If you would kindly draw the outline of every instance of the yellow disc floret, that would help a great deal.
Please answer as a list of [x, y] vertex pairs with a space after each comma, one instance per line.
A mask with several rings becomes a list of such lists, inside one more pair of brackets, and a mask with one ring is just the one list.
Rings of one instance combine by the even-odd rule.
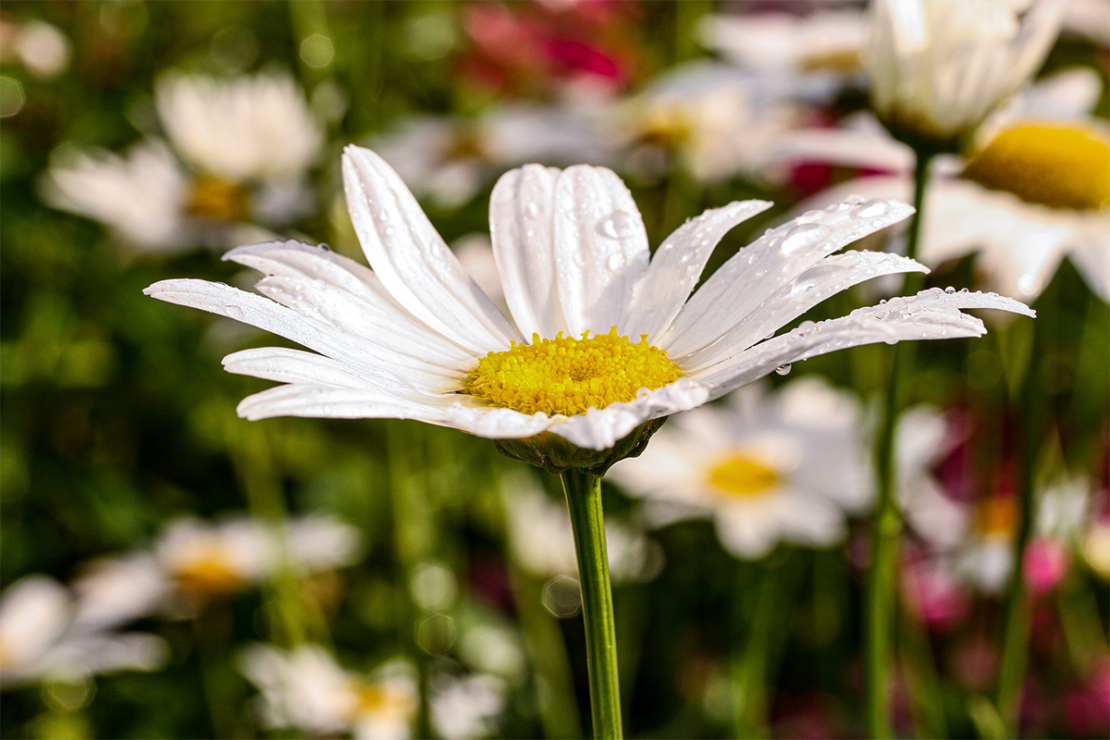
[[732, 498], [755, 498], [761, 496], [779, 484], [779, 474], [772, 468], [752, 456], [739, 452], [727, 456], [709, 470], [708, 481], [711, 487], [721, 495]]
[[1110, 203], [1110, 145], [1096, 134], [1080, 129], [1049, 125], [1021, 125], [1003, 131], [971, 159], [963, 173], [965, 177], [993, 189], [1010, 191], [1025, 201], [1055, 207], [1082, 210], [1100, 208]]
[[584, 413], [591, 407], [603, 408], [613, 403], [635, 400], [640, 389], [655, 390], [678, 379], [682, 375], [677, 365], [666, 357], [666, 352], [649, 344], [644, 334], [636, 344], [618, 333], [614, 325], [607, 334], [592, 336], [586, 330], [580, 339], [564, 337], [562, 331], [553, 339], [542, 339], [534, 333], [531, 344], [512, 343], [510, 350], [489, 353], [466, 375], [463, 392], [499, 407], [508, 407], [527, 414], [543, 412], [549, 415], [562, 414], [567, 416]]

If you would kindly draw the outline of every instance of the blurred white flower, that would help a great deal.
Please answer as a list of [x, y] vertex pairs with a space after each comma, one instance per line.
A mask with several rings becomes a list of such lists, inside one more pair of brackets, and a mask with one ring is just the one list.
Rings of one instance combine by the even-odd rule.
[[784, 133], [803, 125], [803, 107], [790, 99], [789, 91], [776, 85], [773, 80], [750, 75], [726, 64], [702, 61], [680, 65], [654, 79], [644, 90], [615, 109], [613, 123], [615, 134], [629, 153], [634, 167], [649, 176], [660, 176], [666, 171], [668, 151], [676, 150], [687, 170], [699, 181], [713, 181], [739, 174], [773, 176], [766, 168], [773, 162], [774, 145]]
[[81, 598], [76, 619], [80, 624], [105, 625], [116, 624], [155, 613], [167, 613], [172, 616], [190, 616], [205, 599], [234, 592], [258, 583], [287, 565], [297, 575], [347, 566], [356, 560], [360, 551], [359, 535], [353, 527], [332, 518], [315, 516], [286, 522], [284, 541], [271, 527], [248, 518], [234, 518], [213, 524], [190, 518], [177, 519], [169, 525], [150, 549], [94, 561], [74, 586]]
[[286, 75], [266, 74], [223, 81], [172, 72], [162, 76], [156, 84], [156, 106], [173, 150], [157, 139], [140, 142], [124, 157], [107, 152], [73, 153], [67, 145], [58, 150], [40, 184], [44, 200], [55, 207], [99, 220], [113, 230], [125, 243], [150, 251], [168, 252], [198, 245], [225, 247], [245, 239], [252, 220], [273, 228], [292, 222], [314, 208], [314, 196], [305, 184], [305, 175], [318, 153], [324, 138], [294, 80]]
[[[967, 159], [938, 158], [927, 190], [918, 259], [931, 266], [975, 252], [987, 288], [1030, 302], [1046, 287], [1063, 256], [1069, 256], [1097, 295], [1110, 301], [1110, 134], [1105, 123], [1086, 116], [1101, 92], [1101, 82], [1092, 70], [1075, 69], [1044, 79], [985, 124], [976, 149]], [[850, 192], [883, 198], [911, 198], [913, 154], [868, 121], [857, 119], [852, 128], [798, 132], [782, 138], [779, 154], [789, 159], [833, 161], [840, 164], [894, 170], [897, 174], [851, 180], [814, 196], [809, 203], [826, 202]]]
[[79, 608], [70, 592], [55, 580], [46, 576], [32, 575], [23, 578], [8, 587], [0, 597], [0, 687], [6, 688], [44, 680], [72, 681], [96, 674], [127, 670], [151, 671], [159, 668], [169, 656], [167, 646], [160, 637], [139, 633], [119, 633], [78, 623], [74, 618]]
[[464, 740], [498, 735], [496, 719], [504, 709], [507, 686], [504, 680], [495, 676], [483, 674], [457, 677], [441, 673], [432, 677], [429, 687], [430, 718], [435, 732], [446, 740]]
[[[925, 269], [899, 256], [860, 251], [834, 255], [845, 245], [906, 217], [911, 209], [902, 203], [851, 198], [769, 231], [731, 258], [690, 298], [714, 246], [730, 228], [771, 205], [762, 201], [737, 202], [709, 211], [683, 225], [651, 255], [643, 222], [629, 191], [612, 171], [582, 165], [562, 170], [531, 165], [504, 174], [491, 197], [491, 238], [513, 320], [506, 318], [468, 276], [395, 172], [374, 152], [349, 145], [343, 157], [344, 182], [353, 223], [374, 271], [327, 250], [291, 241], [245, 246], [224, 256], [267, 273], [257, 285], [263, 296], [204, 280], [164, 280], [145, 289], [153, 297], [231, 317], [293, 339], [320, 354], [282, 348], [247, 349], [224, 358], [226, 370], [286, 383], [244, 399], [237, 411], [250, 420], [282, 415], [348, 418], [411, 418], [503, 441], [526, 439], [547, 431], [566, 441], [584, 469], [602, 465], [605, 456], [583, 452], [609, 450], [651, 420], [698, 406], [795, 361], [865, 343], [982, 335], [983, 324], [959, 308], [997, 308], [1033, 315], [1024, 305], [996, 296], [934, 289], [817, 324], [809, 321], [776, 338], [775, 331], [830, 296], [871, 277]], [[530, 455], [528, 445], [515, 445], [513, 454]]]
[[410, 737], [419, 699], [412, 670], [405, 664], [396, 662], [383, 665], [369, 677], [345, 670], [328, 650], [318, 645], [304, 644], [288, 652], [265, 644], [257, 643], [243, 650], [239, 658], [239, 670], [262, 691], [257, 703], [260, 720], [267, 728], [294, 728], [317, 735], [331, 735], [350, 732], [356, 740], [404, 740]]
[[[566, 506], [551, 500], [530, 474], [522, 472], [515, 475], [507, 475], [501, 484], [508, 513], [507, 529], [513, 558], [524, 570], [542, 578], [551, 578], [562, 575], [576, 578], [578, 573], [572, 528]], [[606, 539], [611, 576], [614, 582], [647, 581], [658, 575], [662, 565], [663, 554], [658, 544], [627, 524], [607, 518], [605, 523]]]
[[872, 104], [882, 120], [903, 138], [947, 143], [975, 130], [987, 116], [1036, 73], [1057, 35], [1066, 3], [1041, 1], [1022, 15], [1024, 0], [874, 0], [871, 37], [865, 58], [870, 83]]
[[646, 498], [645, 513], [657, 525], [691, 517], [712, 516], [720, 541], [736, 557], [752, 559], [767, 555], [780, 540], [812, 546], [826, 546], [840, 541], [846, 533], [845, 516], [862, 512], [871, 504], [874, 490], [860, 404], [852, 394], [832, 388], [814, 375], [791, 383], [770, 394], [753, 385], [734, 394], [729, 405], [705, 407], [676, 417], [656, 434], [648, 450], [639, 458], [616, 463], [610, 477], [635, 495]]
[[698, 34], [703, 45], [718, 52], [741, 69], [770, 79], [800, 97], [825, 99], [832, 95], [847, 81], [862, 74], [862, 57], [870, 32], [870, 17], [858, 8], [846, 5], [842, 8], [828, 2], [826, 7], [802, 16], [779, 12], [736, 14], [708, 14], [699, 21]]
[[424, 116], [401, 121], [395, 132], [374, 139], [371, 147], [392, 167], [417, 197], [426, 197], [439, 207], [456, 208], [470, 201], [480, 189], [508, 168], [535, 161], [559, 164], [579, 162], [603, 163], [613, 159], [613, 147], [603, 126], [602, 109], [599, 105], [569, 102], [564, 104], [544, 105], [514, 104], [493, 109], [474, 119]]
[[21, 64], [34, 75], [41, 78], [53, 78], [65, 71], [68, 67], [71, 56], [71, 47], [68, 38], [55, 26], [39, 20], [32, 19], [22, 22], [4, 17], [0, 19], [0, 62], [14, 61]]
[[[1110, 47], [1110, 0], [1069, 0], [1063, 22], [1063, 28], [1068, 32], [1083, 36], [1104, 47]], [[1046, 2], [1054, 0], [1040, 0]]]

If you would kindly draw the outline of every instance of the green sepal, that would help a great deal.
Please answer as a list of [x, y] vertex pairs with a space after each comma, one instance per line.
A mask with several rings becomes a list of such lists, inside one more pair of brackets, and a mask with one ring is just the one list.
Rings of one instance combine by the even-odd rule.
[[610, 448], [602, 450], [592, 450], [579, 447], [560, 436], [548, 431], [527, 438], [494, 440], [498, 450], [505, 456], [528, 463], [557, 475], [571, 469], [580, 470], [598, 477], [603, 476], [612, 465], [622, 459], [640, 456], [651, 437], [665, 422], [666, 417], [645, 421]]

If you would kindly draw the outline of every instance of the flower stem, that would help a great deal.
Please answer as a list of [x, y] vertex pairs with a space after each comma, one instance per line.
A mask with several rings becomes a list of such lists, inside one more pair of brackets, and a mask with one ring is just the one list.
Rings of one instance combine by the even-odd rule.
[[[890, 680], [893, 646], [893, 616], [898, 545], [902, 524], [896, 497], [897, 478], [895, 440], [897, 420], [903, 405], [903, 396], [908, 378], [904, 377], [913, 367], [913, 343], [900, 343], [894, 350], [886, 401], [876, 449], [878, 500], [872, 524], [871, 561], [867, 593], [866, 620], [867, 714], [869, 733], [872, 738], [888, 738], [893, 734], [890, 716]], [[916, 259], [920, 236], [924, 198], [931, 155], [919, 151], [915, 170], [913, 202], [915, 210], [909, 224], [907, 236], [907, 257]], [[905, 280], [906, 293], [914, 293], [922, 288], [923, 280], [919, 273], [910, 273]]]
[[573, 529], [579, 572], [585, 630], [593, 731], [595, 739], [614, 739], [622, 737], [621, 709], [613, 607], [601, 501], [600, 477], [572, 468], [561, 475]]

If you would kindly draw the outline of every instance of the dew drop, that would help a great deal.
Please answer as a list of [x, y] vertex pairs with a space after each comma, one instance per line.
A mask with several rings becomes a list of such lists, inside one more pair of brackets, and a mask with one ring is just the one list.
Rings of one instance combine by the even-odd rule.
[[817, 222], [822, 220], [826, 217], [826, 212], [822, 210], [809, 210], [800, 215], [796, 220], [801, 224]]
[[600, 235], [613, 239], [620, 239], [629, 237], [633, 232], [634, 221], [632, 216], [625, 212], [620, 210], [615, 210], [607, 216], [601, 219], [598, 223], [596, 229]]
[[242, 319], [244, 316], [244, 312], [242, 308], [236, 305], [226, 305], [225, 307], [226, 315], [234, 319]]
[[539, 204], [533, 201], [529, 203], [526, 207], [526, 211], [527, 215], [533, 218], [537, 217], [540, 212], [540, 208]]
[[886, 215], [889, 211], [889, 205], [884, 201], [880, 199], [871, 199], [860, 204], [857, 214], [859, 218], [866, 219], [877, 218]]
[[775, 368], [775, 373], [781, 376], [784, 376], [790, 373], [792, 366], [789, 362], [788, 364], [781, 365]]
[[956, 289], [952, 286], [949, 286], [944, 289], [945, 294], [952, 294], [956, 293]]
[[829, 229], [823, 225], [809, 223], [811, 224], [799, 224], [788, 230], [780, 246], [781, 252], [786, 255], [813, 244], [831, 234]]
[[619, 253], [615, 253], [610, 255], [606, 262], [607, 267], [612, 271], [616, 271], [625, 265], [625, 258]]

